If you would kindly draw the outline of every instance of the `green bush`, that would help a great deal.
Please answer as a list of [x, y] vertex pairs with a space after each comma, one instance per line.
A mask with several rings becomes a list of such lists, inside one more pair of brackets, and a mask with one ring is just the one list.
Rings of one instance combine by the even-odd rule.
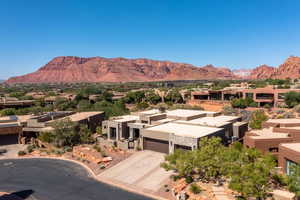
[[68, 146], [65, 146], [63, 149], [64, 152], [72, 152], [73, 148], [72, 150], [72, 147]]
[[192, 192], [194, 194], [198, 194], [202, 191], [200, 187], [195, 183], [194, 183], [190, 185], [190, 192]]
[[288, 178], [284, 175], [280, 175], [282, 174], [275, 173], [274, 175], [273, 173], [272, 179], [280, 186], [286, 186], [288, 183]]
[[26, 152], [22, 150], [18, 152], [18, 156], [22, 156], [26, 155]]
[[189, 184], [193, 182], [193, 178], [191, 176], [187, 176], [185, 179], [185, 182]]
[[287, 93], [284, 96], [285, 104], [290, 108], [291, 108], [299, 104], [300, 102], [300, 93], [292, 91]]
[[102, 150], [100, 146], [96, 145], [93, 146], [93, 147], [97, 152], [101, 152]]
[[136, 106], [138, 110], [144, 110], [148, 108], [149, 106], [149, 104], [145, 102], [141, 102], [136, 105]]
[[268, 118], [263, 110], [256, 110], [258, 111], [254, 111], [251, 116], [249, 124], [250, 128], [255, 129], [261, 129], [262, 127], [262, 123], [268, 119]]
[[35, 147], [34, 145], [31, 145], [27, 146], [27, 149], [28, 153], [34, 152], [32, 151], [36, 148]]

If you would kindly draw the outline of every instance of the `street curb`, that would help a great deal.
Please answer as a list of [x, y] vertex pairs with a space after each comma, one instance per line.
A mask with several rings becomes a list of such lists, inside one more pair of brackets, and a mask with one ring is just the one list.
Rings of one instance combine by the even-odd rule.
[[59, 160], [68, 161], [79, 165], [86, 169], [89, 175], [94, 179], [99, 182], [116, 187], [126, 191], [130, 192], [147, 197], [154, 199], [161, 200], [170, 200], [156, 195], [155, 195], [140, 191], [135, 190], [129, 187], [125, 186], [121, 184], [118, 184], [108, 180], [104, 180], [100, 178], [98, 178], [96, 174], [87, 166], [83, 163], [75, 160], [65, 158], [57, 157], [37, 156], [39, 157], [23, 157], [5, 158], [0, 158], [0, 160], [7, 160], [30, 159], [48, 159]]

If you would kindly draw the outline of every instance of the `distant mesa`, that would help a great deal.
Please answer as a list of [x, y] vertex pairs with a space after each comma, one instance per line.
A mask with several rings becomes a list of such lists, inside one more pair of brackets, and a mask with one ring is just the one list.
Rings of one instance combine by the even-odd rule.
[[173, 80], [191, 80], [214, 79], [236, 79], [235, 75], [227, 68], [219, 68], [209, 65], [202, 67], [197, 67], [189, 64], [164, 61], [159, 61], [147, 59], [136, 59], [114, 58], [93, 57], [89, 58], [74, 57], [68, 56], [66, 57], [57, 57], [55, 58], [35, 72], [26, 75], [14, 77], [7, 80], [6, 83], [10, 84], [17, 83], [54, 83], [63, 82], [67, 83], [76, 82], [143, 82], [150, 81]]
[[212, 65], [208, 65], [201, 67], [197, 67], [190, 64], [165, 61], [159, 61], [147, 59], [104, 58], [102, 57], [95, 57], [85, 58], [69, 56], [55, 58], [35, 72], [26, 75], [9, 78], [5, 83], [11, 84], [18, 83], [63, 83], [86, 82], [144, 82], [151, 81], [174, 80], [210, 80], [221, 79], [225, 80], [232, 79], [255, 79], [278, 78], [300, 78], [300, 57], [290, 56], [286, 61], [277, 68], [265, 65], [262, 65], [251, 70], [231, 70], [227, 68], [219, 68]]

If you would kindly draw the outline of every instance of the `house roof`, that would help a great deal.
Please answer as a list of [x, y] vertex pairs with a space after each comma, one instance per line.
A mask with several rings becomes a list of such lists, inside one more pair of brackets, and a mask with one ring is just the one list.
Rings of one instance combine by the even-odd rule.
[[254, 139], [268, 139], [285, 138], [289, 138], [289, 134], [288, 133], [274, 132], [273, 131], [271, 126], [270, 128], [266, 128], [258, 130], [253, 130], [250, 132], [256, 134], [254, 135], [248, 136]]
[[187, 117], [190, 117], [203, 114], [209, 114], [213, 113], [213, 114], [217, 112], [210, 111], [196, 110], [181, 109], [178, 109], [174, 110], [166, 111], [166, 114], [169, 116]]
[[283, 144], [279, 144], [282, 146], [290, 149], [295, 151], [300, 152], [300, 143], [281, 143]]
[[139, 116], [133, 115], [122, 115], [124, 116], [120, 116], [115, 118], [110, 119], [113, 121], [120, 122], [124, 122], [138, 120], [139, 118]]
[[300, 119], [296, 118], [290, 118], [286, 119], [270, 119], [266, 122], [272, 123], [287, 124], [292, 124], [299, 123], [300, 125]]
[[68, 118], [72, 121], [75, 122], [80, 121], [86, 119], [95, 115], [101, 114], [104, 112], [80, 112], [73, 114], [65, 117], [61, 119], [65, 119]]
[[162, 132], [167, 133], [172, 133], [178, 136], [189, 137], [195, 138], [199, 138], [207, 136], [219, 131], [223, 129], [221, 128], [216, 128], [201, 126], [191, 125], [185, 124], [181, 124], [170, 122], [171, 123], [167, 123], [151, 127], [145, 129], [145, 130]]

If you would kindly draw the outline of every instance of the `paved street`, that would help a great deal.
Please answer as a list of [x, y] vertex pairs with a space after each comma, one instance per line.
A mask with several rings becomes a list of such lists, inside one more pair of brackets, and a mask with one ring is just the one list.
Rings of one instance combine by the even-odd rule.
[[66, 161], [50, 159], [19, 159], [17, 160], [0, 160], [0, 191], [8, 191], [12, 192], [28, 190], [32, 190], [32, 199], [51, 200], [100, 200], [98, 199], [107, 200], [114, 200], [118, 199], [131, 200], [145, 200], [149, 198], [133, 194], [105, 184], [98, 182], [89, 176], [86, 170], [82, 166]]
[[127, 186], [134, 188], [138, 188], [142, 190], [155, 192], [158, 191], [161, 186], [168, 180], [171, 173], [166, 171], [160, 167], [160, 163], [164, 161], [164, 154], [156, 152], [150, 151], [141, 151], [136, 153], [127, 159], [121, 162], [115, 166], [109, 169], [98, 175], [99, 179], [107, 179], [115, 182], [122, 183]]

